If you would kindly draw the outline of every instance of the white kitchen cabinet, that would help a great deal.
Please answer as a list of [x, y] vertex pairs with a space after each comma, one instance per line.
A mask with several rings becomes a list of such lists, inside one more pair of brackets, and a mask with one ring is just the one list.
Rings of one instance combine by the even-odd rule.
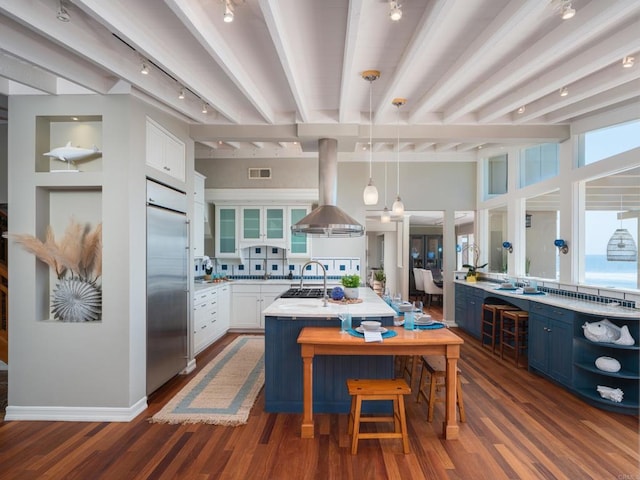
[[221, 284], [218, 288], [218, 322], [217, 329], [219, 336], [224, 335], [228, 330], [230, 326], [231, 316], [231, 286], [228, 284]]
[[261, 312], [276, 299], [281, 294], [288, 289], [287, 285], [279, 284], [234, 284], [232, 287], [232, 312], [231, 329], [264, 329], [264, 317]]
[[205, 177], [198, 172], [194, 172], [194, 186], [193, 209], [193, 218], [191, 224], [191, 241], [194, 257], [200, 257], [204, 256], [204, 241], [205, 219], [204, 188], [205, 186]]
[[238, 237], [238, 207], [234, 206], [227, 206], [215, 205], [215, 254], [217, 258], [231, 258], [239, 256]]
[[146, 164], [181, 181], [185, 182], [185, 164], [186, 148], [184, 143], [156, 122], [147, 117], [146, 122]]
[[287, 207], [283, 206], [241, 206], [240, 223], [240, 243], [249, 245], [262, 244], [285, 247], [286, 233], [285, 228]]
[[217, 288], [208, 288], [194, 292], [193, 305], [193, 334], [194, 356], [216, 340], [218, 315], [218, 292]]
[[310, 236], [305, 234], [293, 234], [290, 227], [306, 216], [311, 210], [310, 206], [299, 205], [301, 206], [289, 206], [287, 210], [287, 254], [288, 258], [310, 258], [311, 254], [311, 247]]

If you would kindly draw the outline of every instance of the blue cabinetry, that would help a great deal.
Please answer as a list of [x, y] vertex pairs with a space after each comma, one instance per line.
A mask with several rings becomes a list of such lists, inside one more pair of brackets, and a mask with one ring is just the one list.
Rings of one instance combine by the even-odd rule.
[[530, 369], [553, 379], [570, 388], [572, 384], [572, 362], [573, 326], [574, 312], [569, 310], [530, 301], [529, 311], [528, 330], [529, 337], [528, 344], [528, 357]]
[[[338, 318], [303, 318], [266, 316], [265, 321], [265, 408], [266, 412], [297, 413], [302, 412], [303, 372], [300, 346], [297, 339], [302, 328], [307, 326], [324, 327], [340, 327]], [[394, 356], [359, 356], [319, 355], [314, 357], [313, 372], [313, 408], [315, 413], [349, 413], [351, 399], [346, 388], [346, 379], [351, 378], [394, 378]], [[368, 412], [386, 411], [385, 402], [368, 402]], [[367, 317], [366, 320], [380, 320], [384, 326], [393, 326], [393, 316], [386, 317]], [[358, 327], [362, 318], [353, 318], [353, 327]]]
[[[639, 319], [607, 317], [608, 320], [620, 327], [627, 325], [636, 344], [629, 346], [625, 346], [608, 343], [593, 342], [584, 337], [582, 326], [586, 323], [597, 322], [604, 319], [604, 316], [578, 313], [576, 317], [574, 332], [574, 391], [586, 401], [600, 408], [626, 414], [639, 415], [639, 405], [640, 373]], [[595, 366], [595, 360], [602, 356], [614, 358], [620, 363], [621, 369], [617, 372], [608, 372], [600, 370]], [[620, 388], [623, 392], [623, 402], [615, 402], [601, 397], [597, 390], [598, 385], [613, 388]]]
[[464, 285], [457, 284], [455, 292], [455, 320], [459, 327], [476, 338], [480, 340], [482, 306], [485, 296], [484, 290]]

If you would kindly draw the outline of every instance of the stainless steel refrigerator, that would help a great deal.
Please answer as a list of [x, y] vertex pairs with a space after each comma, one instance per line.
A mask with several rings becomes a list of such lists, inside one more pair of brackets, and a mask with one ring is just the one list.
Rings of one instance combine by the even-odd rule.
[[187, 200], [185, 194], [149, 180], [147, 184], [146, 232], [147, 260], [146, 264], [147, 280], [146, 284], [147, 294], [147, 395], [153, 392], [186, 367], [188, 360], [188, 260], [189, 246], [188, 223], [186, 215]]

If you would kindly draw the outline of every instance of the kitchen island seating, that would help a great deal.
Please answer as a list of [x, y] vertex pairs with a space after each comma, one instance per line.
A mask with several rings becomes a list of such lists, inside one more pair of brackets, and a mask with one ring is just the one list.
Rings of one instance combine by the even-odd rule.
[[[409, 453], [409, 448], [404, 401], [404, 395], [411, 394], [411, 389], [403, 379], [347, 379], [347, 387], [352, 400], [348, 423], [348, 432], [352, 437], [352, 447], [351, 452], [354, 456], [357, 453], [359, 439], [385, 439], [398, 438], [402, 439], [404, 454]], [[362, 406], [362, 401], [379, 401], [382, 400], [393, 400], [393, 416], [361, 416]], [[368, 422], [394, 422], [394, 432], [360, 432], [360, 424]]]
[[514, 350], [514, 360], [517, 368], [519, 365], [520, 354], [527, 350], [528, 312], [519, 310], [513, 310], [511, 311], [504, 311], [502, 315], [500, 333], [500, 355], [502, 360], [504, 357], [504, 348]]
[[[513, 305], [493, 304], [484, 303], [482, 306], [481, 321], [481, 343], [483, 347], [491, 348], [492, 353], [496, 354], [496, 346], [500, 337], [500, 331], [503, 312], [510, 310], [519, 310], [519, 308]], [[485, 342], [486, 336], [489, 339]]]
[[[417, 401], [419, 404], [423, 396], [428, 404], [427, 422], [432, 422], [435, 407], [435, 403], [445, 401], [444, 397], [436, 395], [445, 387], [444, 383], [446, 372], [446, 365], [445, 358], [441, 356], [421, 356], [422, 368], [418, 385]], [[456, 395], [458, 408], [461, 422], [466, 422], [466, 416], [463, 401], [461, 383], [460, 370], [458, 367], [456, 386]], [[429, 390], [427, 394], [426, 388], [428, 384]], [[426, 382], [427, 378], [428, 373], [428, 382]]]

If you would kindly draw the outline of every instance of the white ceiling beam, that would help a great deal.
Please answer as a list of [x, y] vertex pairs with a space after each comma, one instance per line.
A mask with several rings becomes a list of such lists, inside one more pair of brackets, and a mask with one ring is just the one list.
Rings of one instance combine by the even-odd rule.
[[344, 52], [343, 58], [339, 104], [339, 123], [350, 123], [359, 122], [361, 118], [352, 118], [352, 110], [348, 107], [353, 96], [354, 83], [353, 79], [357, 72], [355, 59], [358, 42], [358, 35], [361, 29], [363, 0], [350, 0], [349, 2], [347, 23], [346, 28]]
[[259, 0], [259, 5], [264, 17], [265, 21], [279, 58], [297, 107], [299, 117], [302, 122], [310, 121], [310, 110], [306, 100], [306, 96], [303, 88], [302, 75], [300, 75], [294, 62], [295, 55], [294, 55], [292, 43], [286, 35], [286, 29], [283, 22], [282, 5], [276, 0]]
[[0, 52], [0, 76], [23, 84], [44, 92], [54, 95], [57, 93], [57, 77], [32, 65]]
[[[638, 32], [638, 25], [634, 24], [618, 32], [580, 54], [573, 56], [554, 69], [538, 76], [523, 87], [494, 101], [488, 107], [478, 111], [478, 122], [483, 123], [488, 123], [499, 117], [515, 110], [521, 105], [527, 105], [527, 110], [530, 103], [577, 81], [614, 63], [618, 69], [610, 72], [614, 80], [624, 70], [635, 70], [633, 69], [623, 69], [619, 62], [627, 53], [640, 49], [640, 36]], [[603, 83], [600, 92], [610, 87]], [[620, 80], [617, 85], [625, 82]]]
[[[151, 59], [168, 72], [184, 86], [189, 88], [213, 109], [232, 122], [238, 123], [241, 119], [240, 114], [214, 85], [212, 80], [199, 72], [192, 72], [190, 65], [199, 63], [201, 59], [196, 52], [192, 52], [185, 49], [171, 51], [165, 48], [166, 42], [163, 38], [164, 30], [161, 25], [152, 24], [150, 20], [140, 21], [145, 16], [136, 14], [132, 9], [139, 4], [132, 2], [120, 4], [109, 3], [98, 0], [74, 0], [73, 3], [104, 26], [108, 31], [116, 33], [134, 47], [140, 56]], [[134, 76], [130, 73], [122, 76], [140, 88], [145, 89], [144, 82], [140, 82], [139, 75]], [[103, 65], [107, 68], [118, 71], [118, 63], [109, 58], [104, 58]], [[102, 50], [98, 44], [90, 46], [92, 51], [98, 48]], [[104, 56], [108, 57], [110, 52], [104, 52]], [[164, 80], [169, 84], [170, 78]], [[131, 56], [136, 57], [132, 51]], [[175, 45], [176, 50], [180, 47]], [[175, 93], [171, 95], [176, 98]]]
[[449, 142], [451, 143], [437, 144], [435, 145], [434, 150], [437, 152], [442, 152], [455, 150], [455, 148], [461, 143], [457, 142]]
[[630, 17], [640, 9], [640, 2], [633, 0], [621, 0], [604, 4], [594, 1], [581, 8], [575, 20], [565, 22], [528, 48], [508, 65], [500, 69], [447, 109], [444, 115], [444, 121], [448, 123], [454, 122], [463, 115], [473, 111], [501, 96], [505, 90], [527, 81], [555, 63], [563, 61], [567, 54], [577, 49], [604, 32], [613, 25]]
[[391, 101], [396, 97], [402, 81], [412, 71], [413, 65], [417, 57], [424, 56], [425, 52], [425, 46], [430, 45], [436, 45], [440, 30], [447, 27], [444, 19], [454, 10], [456, 3], [465, 0], [436, 0], [431, 8], [427, 8], [410, 42], [405, 49], [403, 55], [394, 71], [394, 75], [388, 83], [375, 108], [374, 122], [379, 122], [385, 113], [394, 107]]
[[469, 85], [469, 82], [485, 69], [487, 63], [493, 63], [499, 59], [501, 45], [515, 36], [519, 36], [526, 30], [523, 26], [539, 16], [548, 6], [545, 2], [538, 0], [527, 0], [523, 2], [510, 2], [481, 34], [458, 59], [440, 80], [416, 102], [410, 116], [410, 122], [414, 123], [423, 115], [440, 107]]
[[482, 143], [461, 143], [456, 147], [456, 151], [461, 152], [465, 152], [473, 150], [476, 150], [484, 144]]
[[640, 90], [637, 80], [628, 83], [601, 93], [590, 97], [566, 107], [557, 110], [550, 113], [544, 117], [546, 122], [555, 123], [565, 122], [578, 117], [595, 111], [600, 108], [604, 108], [623, 102], [631, 102], [632, 105], [636, 105], [636, 113], [640, 108], [639, 94]]
[[[610, 66], [568, 86], [568, 95], [562, 98], [557, 90], [534, 102], [527, 104], [526, 110], [522, 115], [513, 115], [513, 123], [522, 123], [538, 119], [543, 119], [544, 115], [569, 106], [573, 104], [616, 88], [626, 83], [632, 82], [640, 78], [640, 69], [628, 69], [622, 68], [618, 61]], [[636, 91], [640, 91], [640, 85], [635, 84]]]
[[[2, 34], [2, 41], [0, 45], [0, 49], [15, 57], [37, 66], [43, 70], [72, 82], [96, 93], [105, 94], [117, 81], [116, 77], [110, 78], [101, 72], [99, 68], [92, 66], [89, 61], [80, 58], [70, 59], [65, 49], [41, 37], [25, 27], [0, 14], [0, 30]], [[61, 23], [55, 19], [55, 12], [51, 12], [55, 22]], [[0, 10], [3, 9], [4, 0], [0, 4]]]
[[165, 2], [202, 46], [209, 53], [265, 120], [269, 123], [275, 123], [275, 116], [271, 107], [250, 75], [243, 66], [239, 59], [233, 54], [234, 50], [224, 39], [213, 22], [210, 21], [204, 6], [196, 2], [189, 2], [185, 0], [165, 0]]

